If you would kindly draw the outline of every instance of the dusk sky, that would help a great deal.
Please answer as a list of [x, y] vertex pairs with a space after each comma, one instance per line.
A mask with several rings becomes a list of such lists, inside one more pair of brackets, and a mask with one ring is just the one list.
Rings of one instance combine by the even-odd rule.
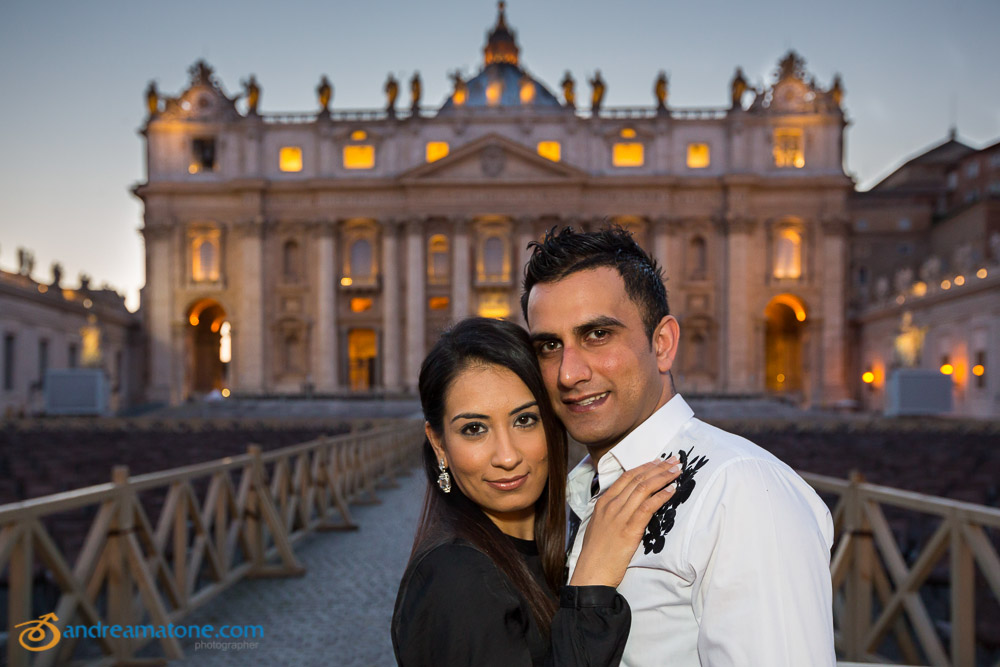
[[[451, 88], [447, 73], [459, 68], [468, 76], [479, 70], [485, 37], [497, 14], [493, 0], [355, 1], [289, 0], [285, 2], [175, 0], [168, 2], [2, 0], [0, 7], [0, 88], [3, 98], [0, 145], [0, 267], [15, 271], [17, 247], [26, 247], [36, 255], [34, 278], [48, 282], [53, 260], [64, 264], [64, 284], [75, 287], [80, 271], [92, 276], [95, 287], [107, 282], [127, 295], [130, 308], [138, 306], [138, 289], [144, 283], [140, 204], [128, 189], [145, 178], [142, 138], [136, 133], [145, 118], [144, 88], [154, 79], [163, 95], [176, 95], [186, 86], [191, 63], [206, 58], [231, 96], [241, 91], [240, 81], [254, 73], [261, 86], [260, 112], [316, 110], [316, 82], [325, 73], [334, 84], [333, 108], [380, 108], [384, 103], [382, 86], [389, 71], [405, 82], [415, 69], [422, 73], [425, 105], [442, 103]], [[779, 58], [792, 47], [805, 58], [808, 71], [826, 88], [837, 71], [843, 76], [847, 117], [846, 168], [862, 190], [868, 188], [909, 157], [945, 139], [951, 125], [957, 126], [959, 139], [977, 148], [1000, 140], [1000, 38], [1000, 3], [996, 0], [852, 0], [821, 3], [762, 0], [745, 2], [642, 0], [508, 1], [508, 23], [516, 30], [523, 65], [555, 93], [566, 69], [578, 80], [578, 97], [590, 97], [585, 81], [599, 67], [608, 86], [604, 106], [648, 106], [653, 103], [652, 84], [660, 68], [669, 73], [672, 107], [720, 107], [728, 104], [728, 82], [739, 64], [753, 84], [770, 83]]]

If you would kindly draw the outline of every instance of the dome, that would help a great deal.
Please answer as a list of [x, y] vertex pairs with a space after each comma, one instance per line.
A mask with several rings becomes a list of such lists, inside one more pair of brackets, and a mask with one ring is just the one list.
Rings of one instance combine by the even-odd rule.
[[491, 107], [545, 109], [562, 109], [560, 102], [544, 84], [532, 77], [519, 64], [519, 49], [516, 42], [516, 33], [507, 26], [505, 15], [505, 1], [498, 2], [498, 15], [496, 24], [488, 36], [484, 52], [484, 64], [479, 73], [470, 79], [464, 81], [458, 74], [454, 75], [455, 87], [439, 111], [446, 112], [459, 108], [486, 108]]

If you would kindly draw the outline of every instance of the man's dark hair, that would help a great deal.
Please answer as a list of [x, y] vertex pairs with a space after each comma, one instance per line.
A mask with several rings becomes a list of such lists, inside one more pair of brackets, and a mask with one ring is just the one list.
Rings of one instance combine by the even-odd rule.
[[521, 306], [526, 321], [529, 294], [534, 284], [556, 282], [576, 272], [601, 267], [613, 267], [622, 278], [627, 295], [639, 309], [647, 336], [651, 343], [655, 329], [661, 319], [670, 314], [662, 271], [657, 262], [636, 243], [630, 231], [616, 225], [593, 232], [577, 232], [571, 227], [558, 228], [554, 227], [547, 231], [543, 240], [528, 243], [533, 252], [525, 269]]

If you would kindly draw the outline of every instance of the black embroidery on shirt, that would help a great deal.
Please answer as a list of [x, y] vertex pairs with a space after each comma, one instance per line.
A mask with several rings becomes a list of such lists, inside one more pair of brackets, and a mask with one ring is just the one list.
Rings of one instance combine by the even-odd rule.
[[567, 558], [575, 540], [581, 523], [581, 519], [570, 507], [569, 511], [568, 526], [567, 534], [568, 532], [568, 537], [566, 549], [567, 549]]
[[[676, 481], [677, 489], [674, 495], [653, 515], [646, 528], [642, 541], [645, 554], [661, 552], [665, 545], [665, 536], [674, 526], [677, 508], [689, 498], [696, 484], [695, 475], [709, 460], [705, 455], [691, 458], [692, 448], [687, 451], [680, 450], [678, 455], [682, 468], [682, 472]], [[671, 453], [660, 458], [670, 458]]]

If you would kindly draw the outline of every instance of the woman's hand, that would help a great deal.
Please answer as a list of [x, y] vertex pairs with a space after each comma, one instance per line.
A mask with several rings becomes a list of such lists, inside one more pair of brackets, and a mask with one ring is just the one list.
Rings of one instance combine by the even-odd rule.
[[600, 496], [597, 502], [585, 534], [581, 553], [569, 585], [602, 585], [616, 587], [620, 583], [653, 514], [674, 495], [677, 486], [673, 482], [680, 474], [682, 468], [676, 456], [666, 460], [650, 462], [626, 472]]

